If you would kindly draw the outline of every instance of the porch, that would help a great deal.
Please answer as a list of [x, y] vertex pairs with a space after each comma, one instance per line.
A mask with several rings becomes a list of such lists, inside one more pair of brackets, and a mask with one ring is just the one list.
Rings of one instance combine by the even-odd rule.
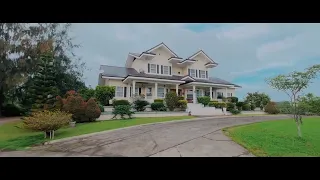
[[[197, 103], [197, 97], [204, 96], [208, 96], [212, 100], [222, 101], [222, 97], [229, 97], [234, 95], [234, 90], [230, 89], [227, 84], [223, 86], [218, 85], [206, 84], [195, 84], [193, 83], [183, 84], [184, 81], [180, 81], [161, 79], [155, 79], [151, 80], [146, 78], [144, 79], [133, 79], [130, 81], [128, 80], [126, 81], [127, 87], [123, 88], [116, 89], [116, 99], [122, 99], [122, 95], [126, 99], [131, 100], [134, 95], [143, 95], [148, 102], [152, 103], [156, 99], [164, 99], [168, 92], [175, 92], [179, 96], [183, 96], [185, 100], [186, 100], [190, 103]], [[120, 91], [127, 91], [124, 93]]]

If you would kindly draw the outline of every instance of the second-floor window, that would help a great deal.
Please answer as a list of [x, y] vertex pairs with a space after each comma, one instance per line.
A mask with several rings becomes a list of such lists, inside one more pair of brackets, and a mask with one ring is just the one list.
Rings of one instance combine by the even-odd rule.
[[163, 66], [163, 74], [168, 75], [169, 75], [169, 66]]
[[199, 71], [199, 77], [202, 78], [206, 78], [206, 71], [200, 70]]
[[150, 73], [155, 73], [156, 75], [157, 71], [157, 65], [155, 64], [150, 64]]
[[192, 77], [196, 77], [196, 70], [194, 69], [189, 69], [189, 75]]

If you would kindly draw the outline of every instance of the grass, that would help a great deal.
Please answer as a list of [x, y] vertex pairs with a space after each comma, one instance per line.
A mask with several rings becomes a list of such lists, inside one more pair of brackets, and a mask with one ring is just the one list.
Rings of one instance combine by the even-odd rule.
[[[172, 116], [170, 117], [157, 117], [141, 118], [137, 118], [125, 120], [115, 120], [101, 121], [89, 123], [85, 123], [77, 124], [75, 128], [70, 128], [68, 127], [60, 129], [55, 132], [55, 139], [59, 139], [69, 137], [86, 134], [103, 131], [115, 129], [149, 123], [162, 122], [177, 120], [190, 119], [195, 117], [191, 116]], [[30, 146], [43, 143], [46, 141], [42, 132], [34, 132], [24, 129], [20, 128], [22, 123], [21, 121], [17, 122], [13, 122], [0, 125], [0, 150], [23, 150]]]
[[298, 156], [298, 157], [305, 156], [320, 156], [320, 117], [309, 117], [304, 119], [303, 124], [301, 128], [302, 132], [302, 138], [299, 138], [297, 134], [297, 128], [295, 123], [293, 119], [270, 121], [255, 123], [247, 125], [236, 126], [223, 129], [224, 134], [228, 136], [233, 140], [247, 149], [253, 154], [257, 156], [287, 157]]

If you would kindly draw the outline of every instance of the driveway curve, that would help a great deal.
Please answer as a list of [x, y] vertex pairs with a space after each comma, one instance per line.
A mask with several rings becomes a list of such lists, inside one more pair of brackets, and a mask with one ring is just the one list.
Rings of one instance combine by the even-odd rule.
[[275, 116], [262, 116], [240, 117], [230, 117], [185, 121], [171, 122], [159, 124], [152, 124], [139, 126], [123, 129], [109, 131], [86, 137], [77, 137], [64, 141], [41, 146], [35, 147], [27, 151], [1, 152], [0, 157], [7, 156], [54, 156], [58, 157], [77, 156], [98, 156], [121, 157], [210, 157], [234, 157], [253, 156], [245, 149], [232, 141], [227, 137], [222, 134], [221, 129], [225, 127], [268, 120], [287, 119], [289, 116], [281, 115]]

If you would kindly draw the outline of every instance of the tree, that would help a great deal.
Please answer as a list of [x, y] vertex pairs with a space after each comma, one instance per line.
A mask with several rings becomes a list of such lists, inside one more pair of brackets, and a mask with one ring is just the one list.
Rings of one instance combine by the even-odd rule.
[[95, 90], [95, 95], [97, 100], [103, 105], [107, 105], [109, 104], [109, 100], [111, 100], [115, 95], [115, 87], [111, 86], [97, 86]]
[[8, 97], [17, 97], [15, 96], [4, 96], [10, 92], [14, 92], [16, 91], [11, 89], [17, 89], [24, 83], [27, 78], [26, 73], [33, 69], [34, 66], [33, 59], [29, 56], [35, 52], [36, 43], [35, 39], [42, 31], [41, 27], [32, 24], [20, 23], [0, 23], [0, 117], [1, 115], [1, 109], [4, 102], [6, 102]]
[[271, 100], [269, 96], [268, 95], [264, 93], [255, 92], [253, 93], [247, 93], [247, 95], [245, 99], [245, 102], [251, 104], [249, 105], [253, 105], [257, 107], [260, 107], [261, 110], [263, 110], [263, 107], [267, 105], [270, 101]]
[[293, 118], [297, 126], [298, 136], [302, 138], [301, 129], [302, 121], [302, 117], [299, 111], [299, 106], [297, 106], [298, 102], [299, 94], [305, 89], [312, 83], [312, 80], [316, 78], [320, 69], [320, 64], [316, 65], [314, 65], [308, 68], [303, 72], [300, 72], [294, 71], [286, 75], [279, 75], [275, 77], [267, 79], [266, 80], [267, 83], [273, 88], [279, 91], [283, 91], [284, 92], [289, 96], [291, 104], [291, 106], [293, 110]]
[[32, 105], [32, 109], [35, 110], [51, 109], [54, 105], [56, 96], [58, 95], [58, 90], [56, 86], [55, 78], [54, 59], [52, 48], [52, 41], [48, 41], [41, 44], [40, 45], [40, 51], [41, 51], [39, 67], [38, 73], [34, 75], [32, 83], [27, 92], [28, 96], [30, 99], [29, 101]]
[[177, 107], [178, 101], [179, 100], [177, 95], [176, 92], [171, 92], [171, 91], [167, 93], [166, 94], [165, 99], [166, 105], [170, 111], [172, 111]]

